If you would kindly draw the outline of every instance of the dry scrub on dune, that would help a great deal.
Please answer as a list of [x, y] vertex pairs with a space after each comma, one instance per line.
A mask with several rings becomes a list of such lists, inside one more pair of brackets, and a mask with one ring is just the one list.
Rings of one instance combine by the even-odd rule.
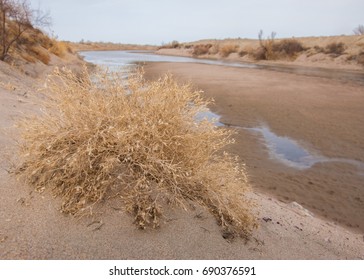
[[222, 57], [227, 57], [232, 53], [233, 53], [237, 52], [238, 48], [238, 46], [233, 44], [225, 44], [227, 45], [223, 45], [220, 49], [220, 53]]
[[127, 82], [121, 80], [117, 74], [103, 72], [90, 76], [86, 70], [80, 75], [76, 75], [70, 71], [63, 69], [55, 72], [48, 80], [43, 114], [25, 119], [19, 124], [22, 135], [20, 147], [21, 163], [16, 173], [30, 185], [40, 191], [52, 190], [54, 194], [62, 198], [62, 212], [73, 214], [89, 214], [93, 205], [112, 195], [121, 199], [126, 211], [134, 215], [136, 224], [142, 228], [149, 226], [158, 226], [166, 204], [177, 205], [187, 209], [191, 201], [206, 207], [213, 214], [228, 236], [248, 237], [256, 224], [252, 211], [252, 203], [246, 197], [248, 186], [246, 175], [243, 166], [239, 165], [236, 159], [223, 151], [224, 147], [232, 142], [231, 131], [224, 128], [218, 128], [207, 120], [200, 121], [195, 118], [198, 113], [205, 110], [208, 103], [201, 98], [200, 92], [192, 90], [191, 85], [179, 85], [168, 75], [153, 82], [146, 82], [140, 73], [130, 77]]

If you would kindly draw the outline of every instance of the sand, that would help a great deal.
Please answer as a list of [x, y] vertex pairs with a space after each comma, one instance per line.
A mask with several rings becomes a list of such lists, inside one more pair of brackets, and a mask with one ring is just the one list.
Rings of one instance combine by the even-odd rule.
[[[359, 217], [363, 207], [362, 181], [351, 167], [341, 164], [333, 166], [322, 165], [306, 172], [298, 172], [269, 159], [259, 139], [240, 130], [237, 135], [237, 143], [230, 150], [236, 152], [247, 165], [254, 191], [251, 195], [258, 205], [256, 211], [260, 225], [249, 242], [238, 239], [228, 241], [223, 238], [220, 229], [213, 218], [207, 211], [196, 206], [187, 211], [179, 209], [171, 209], [165, 212], [165, 221], [159, 229], [138, 230], [132, 223], [132, 217], [122, 212], [116, 201], [109, 200], [99, 207], [93, 217], [77, 219], [59, 212], [60, 201], [47, 193], [40, 194], [18, 181], [8, 173], [9, 162], [5, 155], [17, 152], [15, 140], [5, 133], [0, 134], [1, 157], [0, 172], [0, 259], [364, 259], [364, 242], [362, 228]], [[221, 114], [225, 123], [254, 126], [263, 118], [276, 132], [306, 141], [326, 155], [353, 157], [363, 161], [362, 131], [360, 125], [362, 102], [362, 87], [354, 84], [344, 84], [322, 79], [310, 79], [299, 76], [293, 78], [286, 74], [270, 72], [252, 72], [242, 69], [199, 65], [155, 64], [146, 68], [147, 73], [156, 76], [168, 69], [173, 71], [180, 80], [193, 80], [196, 86], [205, 90], [206, 96], [216, 97], [216, 104], [212, 109]], [[15, 121], [23, 116], [38, 112], [41, 95], [35, 90], [45, 82], [42, 74], [36, 79], [0, 62], [0, 129], [8, 128], [16, 134]], [[348, 213], [354, 216], [349, 220], [354, 228], [346, 228], [332, 221], [334, 217], [341, 221], [347, 218]], [[311, 203], [319, 208], [324, 200], [324, 212], [319, 209], [306, 210], [299, 203], [310, 209]], [[329, 89], [334, 89], [335, 97], [330, 106], [325, 106], [332, 94]], [[309, 89], [301, 93], [306, 86], [320, 92], [317, 99]], [[361, 199], [350, 204], [346, 200], [354, 195]], [[334, 104], [343, 109], [336, 115], [331, 113], [337, 110]], [[333, 137], [339, 137], [340, 141], [326, 142]], [[338, 207], [336, 211], [327, 211], [331, 205]], [[323, 213], [330, 215], [330, 219], [322, 219]], [[51, 69], [47, 68], [39, 72], [44, 74]], [[280, 198], [285, 192], [289, 199]], [[321, 139], [327, 132], [331, 136]], [[325, 125], [318, 125], [323, 118]], [[278, 102], [281, 110], [275, 110]], [[333, 190], [334, 194], [328, 194], [327, 190]]]

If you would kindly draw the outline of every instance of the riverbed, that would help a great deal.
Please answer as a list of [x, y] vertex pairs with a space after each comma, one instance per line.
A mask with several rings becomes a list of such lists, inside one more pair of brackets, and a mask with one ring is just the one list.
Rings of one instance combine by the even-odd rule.
[[229, 151], [238, 155], [245, 164], [253, 187], [258, 191], [272, 194], [285, 202], [296, 201], [317, 214], [358, 230], [364, 231], [364, 185], [363, 180], [364, 144], [364, 129], [362, 123], [364, 116], [364, 89], [359, 72], [351, 76], [348, 72], [326, 71], [301, 69], [294, 71], [271, 69], [263, 69], [257, 65], [243, 64], [236, 65], [222, 61], [206, 60], [197, 60], [193, 58], [160, 56], [139, 52], [90, 52], [82, 53], [87, 61], [117, 70], [121, 68], [132, 70], [137, 63], [147, 63], [145, 67], [147, 78], [154, 79], [167, 72], [172, 72], [180, 82], [190, 81], [197, 87], [202, 89], [206, 97], [216, 99], [215, 104], [209, 109], [220, 117], [219, 122], [236, 130], [236, 144], [230, 147]]

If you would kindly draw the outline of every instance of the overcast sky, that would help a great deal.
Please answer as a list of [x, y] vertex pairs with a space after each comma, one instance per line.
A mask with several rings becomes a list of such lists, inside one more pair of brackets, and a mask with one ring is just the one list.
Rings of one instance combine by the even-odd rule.
[[262, 29], [267, 36], [273, 31], [277, 32], [277, 37], [293, 37], [353, 34], [353, 29], [360, 24], [364, 24], [364, 0], [236, 0], [75, 0], [30, 0], [33, 7], [49, 10], [53, 21], [52, 29], [59, 39], [64, 40], [77, 41], [83, 40], [127, 43], [150, 44], [161, 44], [176, 40], [182, 42], [194, 41], [200, 39], [247, 38], [257, 38], [258, 31]]

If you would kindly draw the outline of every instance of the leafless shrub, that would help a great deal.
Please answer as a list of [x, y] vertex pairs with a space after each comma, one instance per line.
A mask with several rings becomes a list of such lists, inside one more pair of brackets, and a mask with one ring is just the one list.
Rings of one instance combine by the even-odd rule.
[[286, 39], [276, 42], [275, 38], [276, 34], [275, 32], [272, 32], [270, 36], [267, 37], [267, 39], [263, 39], [263, 31], [261, 30], [258, 35], [260, 47], [251, 53], [253, 57], [257, 60], [270, 60], [286, 58], [293, 58], [296, 54], [305, 50], [301, 43], [295, 39]]
[[62, 198], [62, 212], [76, 214], [89, 213], [91, 206], [116, 193], [123, 203], [125, 211], [134, 215], [136, 224], [141, 228], [148, 226], [158, 227], [166, 203], [181, 206], [187, 209], [190, 201], [200, 204], [210, 210], [224, 230], [236, 236], [248, 238], [256, 223], [251, 211], [252, 204], [247, 198], [248, 183], [244, 167], [237, 163], [237, 159], [222, 151], [225, 146], [232, 143], [231, 131], [224, 128], [218, 128], [207, 120], [197, 121], [195, 116], [200, 112], [206, 110], [208, 103], [201, 98], [200, 93], [192, 90], [191, 85], [179, 85], [168, 75], [153, 82], [145, 81], [140, 73], [129, 77], [127, 88], [119, 75], [102, 72], [90, 77], [86, 70], [79, 76], [66, 69], [56, 71], [48, 80], [43, 115], [24, 119], [19, 125], [21, 132], [20, 154], [21, 162], [16, 174], [39, 191], [50, 190]]
[[268, 60], [275, 59], [275, 56], [273, 50], [273, 46], [276, 34], [275, 32], [272, 32], [270, 36], [269, 36], [265, 39], [263, 39], [263, 32], [261, 29], [258, 35], [258, 36], [260, 47], [253, 52], [252, 55], [254, 59], [259, 60]]
[[353, 30], [353, 31], [355, 35], [364, 35], [364, 25], [360, 25]]
[[334, 42], [329, 44], [325, 47], [324, 51], [326, 54], [330, 54], [335, 56], [339, 56], [343, 54], [346, 48], [345, 44], [341, 42]]
[[32, 10], [28, 1], [26, 0], [0, 0], [0, 48], [1, 46], [0, 60], [4, 61], [13, 45], [19, 41], [24, 33], [28, 30], [33, 29], [33, 26], [38, 26], [42, 27], [50, 25], [50, 18], [48, 13], [44, 13], [39, 10]]

